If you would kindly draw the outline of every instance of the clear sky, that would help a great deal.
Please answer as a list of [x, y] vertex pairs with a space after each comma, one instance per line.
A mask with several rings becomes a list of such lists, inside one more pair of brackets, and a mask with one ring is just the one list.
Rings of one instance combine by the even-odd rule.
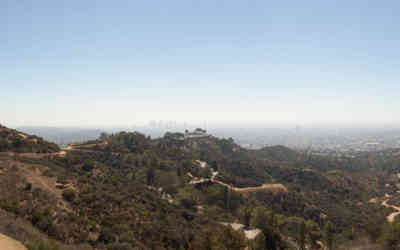
[[11, 126], [32, 125], [63, 126], [102, 126], [129, 125], [150, 120], [315, 124], [320, 123], [360, 124], [365, 123], [388, 124], [400, 124], [400, 1], [371, 1], [365, 0], [325, 1], [317, 0], [289, 1], [197, 0], [167, 1], [103, 0], [89, 1], [75, 0], [62, 1], [46, 0], [30, 1], [1, 0], [0, 8], [0, 123]]

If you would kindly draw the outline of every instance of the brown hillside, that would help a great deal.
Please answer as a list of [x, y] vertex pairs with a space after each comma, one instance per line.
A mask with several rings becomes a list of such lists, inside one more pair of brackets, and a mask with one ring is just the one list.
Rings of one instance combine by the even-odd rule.
[[48, 142], [39, 137], [32, 135], [25, 134], [16, 130], [5, 127], [0, 125], [0, 152], [6, 152], [29, 153], [49, 153], [58, 152], [59, 148], [56, 144]]

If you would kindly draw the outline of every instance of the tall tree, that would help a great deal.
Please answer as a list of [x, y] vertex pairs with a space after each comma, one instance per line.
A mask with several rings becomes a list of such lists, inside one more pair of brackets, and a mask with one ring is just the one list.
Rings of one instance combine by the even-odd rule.
[[155, 176], [155, 168], [153, 166], [149, 166], [146, 173], [146, 177], [147, 185], [149, 185], [149, 186], [153, 185]]
[[211, 165], [211, 166], [214, 171], [218, 171], [218, 165], [217, 161], [213, 161]]
[[391, 223], [387, 223], [383, 228], [382, 238], [381, 238], [384, 244], [385, 249], [388, 250], [395, 250], [399, 249], [400, 237], [400, 222], [395, 222]]
[[333, 250], [334, 248], [334, 241], [335, 235], [334, 237], [335, 232], [335, 228], [333, 224], [329, 221], [325, 224], [324, 229], [324, 238], [327, 250]]
[[106, 140], [109, 136], [110, 135], [105, 132], [102, 132], [100, 135], [99, 139], [102, 140]]
[[226, 187], [224, 187], [224, 196], [225, 208], [226, 210], [230, 210], [231, 208], [231, 202], [232, 192], [230, 188]]
[[266, 250], [266, 239], [263, 233], [260, 233], [255, 239], [252, 243], [252, 245], [250, 249], [255, 250]]
[[306, 225], [304, 220], [302, 220], [300, 224], [299, 224], [297, 240], [299, 245], [300, 250], [305, 250], [306, 236]]
[[250, 222], [252, 214], [252, 209], [247, 205], [245, 205], [239, 208], [239, 215], [241, 222], [246, 226], [244, 227], [248, 227], [250, 226]]
[[280, 244], [281, 244], [281, 239], [276, 227], [276, 218], [273, 212], [264, 207], [260, 206], [254, 209], [251, 221], [251, 225], [256, 228], [260, 229], [264, 235], [265, 239], [265, 243], [266, 249], [272, 250], [276, 250], [278, 249]]

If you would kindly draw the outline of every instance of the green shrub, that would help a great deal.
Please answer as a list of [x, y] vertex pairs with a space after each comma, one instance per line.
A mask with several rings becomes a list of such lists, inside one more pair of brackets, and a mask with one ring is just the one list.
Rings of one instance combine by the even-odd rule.
[[127, 243], [115, 243], [107, 246], [107, 250], [131, 250], [133, 249], [131, 245]]
[[184, 198], [180, 200], [180, 204], [187, 209], [195, 209], [196, 203], [193, 199], [188, 199]]
[[8, 141], [6, 139], [2, 138], [0, 138], [0, 151], [7, 151], [9, 147]]
[[69, 202], [71, 202], [75, 199], [76, 195], [74, 190], [70, 189], [67, 189], [63, 191], [62, 195], [65, 200]]
[[27, 183], [25, 186], [24, 190], [27, 191], [31, 191], [32, 189], [32, 184], [31, 183]]
[[28, 250], [63, 250], [63, 249], [58, 243], [51, 241], [35, 241], [27, 244], [26, 246]]
[[13, 142], [12, 143], [13, 147], [17, 148], [21, 146], [22, 144], [22, 140], [19, 138], [15, 138]]
[[11, 202], [8, 201], [4, 202], [0, 202], [0, 208], [1, 208], [7, 211], [12, 213], [16, 213], [18, 209], [19, 205], [18, 202], [15, 201]]
[[88, 172], [92, 171], [94, 167], [94, 165], [95, 165], [93, 161], [89, 160], [86, 160], [84, 163], [84, 164], [82, 168], [84, 170]]

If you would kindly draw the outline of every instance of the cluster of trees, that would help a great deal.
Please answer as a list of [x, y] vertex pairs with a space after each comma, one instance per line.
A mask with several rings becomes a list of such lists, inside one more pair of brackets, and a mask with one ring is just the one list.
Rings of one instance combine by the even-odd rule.
[[128, 152], [135, 153], [143, 153], [151, 147], [151, 139], [142, 134], [137, 132], [131, 133], [123, 132], [119, 132], [121, 133], [110, 135], [104, 139], [108, 142], [106, 149], [108, 151], [117, 152], [130, 153]]
[[[250, 243], [251, 249], [258, 250], [264, 250], [269, 249], [274, 250], [283, 249], [287, 249], [294, 246], [299, 249], [304, 250], [307, 244], [315, 249], [319, 248], [318, 241], [323, 240], [328, 249], [333, 249], [333, 245], [335, 234], [335, 229], [332, 223], [328, 222], [326, 223], [323, 232], [320, 228], [318, 224], [310, 220], [306, 220], [299, 217], [288, 217], [275, 213], [270, 209], [263, 206], [259, 206], [252, 208], [247, 205], [244, 205], [238, 210], [238, 214], [242, 222], [246, 228], [256, 228], [261, 230], [261, 232], [254, 241]], [[283, 235], [290, 238], [284, 238]]]
[[247, 245], [246, 239], [243, 233], [241, 232], [234, 231], [231, 227], [227, 226], [218, 225], [217, 223], [212, 225], [207, 225], [203, 227], [197, 235], [195, 239], [191, 244], [191, 249], [196, 250], [240, 250], [244, 249]]
[[380, 245], [376, 245], [381, 247], [385, 250], [395, 250], [400, 248], [400, 222], [397, 220], [391, 223], [379, 220], [373, 218], [365, 225], [365, 229], [372, 244], [375, 243]]
[[381, 236], [379, 240], [384, 246], [386, 250], [396, 250], [400, 248], [400, 222], [396, 221], [396, 222], [384, 224]]

